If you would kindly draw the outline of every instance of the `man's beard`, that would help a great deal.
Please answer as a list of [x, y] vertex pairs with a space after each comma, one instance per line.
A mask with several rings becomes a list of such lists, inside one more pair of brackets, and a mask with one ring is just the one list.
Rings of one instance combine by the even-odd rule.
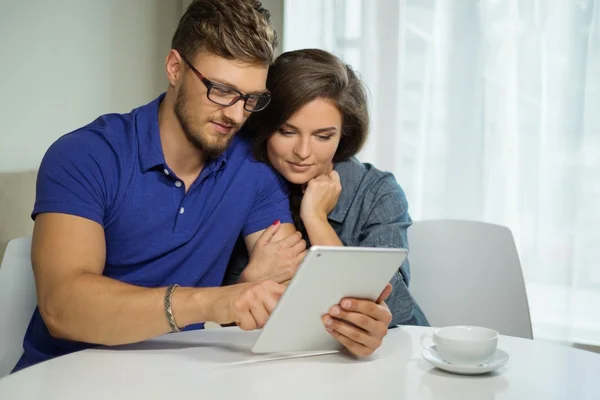
[[183, 85], [179, 91], [175, 103], [175, 114], [180, 124], [187, 139], [193, 146], [202, 151], [207, 158], [216, 158], [222, 154], [227, 149], [234, 137], [238, 129], [238, 125], [232, 121], [229, 120], [225, 122], [232, 127], [233, 133], [227, 136], [220, 136], [215, 140], [211, 140], [211, 138], [199, 131], [194, 132], [191, 127], [189, 118], [187, 116], [187, 97], [185, 89]]

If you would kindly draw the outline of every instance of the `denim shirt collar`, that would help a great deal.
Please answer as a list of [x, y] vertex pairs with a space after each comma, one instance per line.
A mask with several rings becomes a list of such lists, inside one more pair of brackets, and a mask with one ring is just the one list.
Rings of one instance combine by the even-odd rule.
[[357, 191], [366, 172], [361, 168], [357, 168], [359, 162], [356, 158], [352, 158], [346, 161], [340, 162], [334, 164], [334, 170], [338, 172], [342, 188], [338, 201], [334, 209], [328, 214], [328, 219], [338, 223], [342, 223], [347, 215]]

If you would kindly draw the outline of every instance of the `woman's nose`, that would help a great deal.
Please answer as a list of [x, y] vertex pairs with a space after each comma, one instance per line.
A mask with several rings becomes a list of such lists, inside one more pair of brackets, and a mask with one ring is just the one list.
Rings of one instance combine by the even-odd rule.
[[310, 151], [309, 144], [307, 140], [300, 140], [295, 147], [294, 150], [295, 155], [304, 160], [310, 156]]

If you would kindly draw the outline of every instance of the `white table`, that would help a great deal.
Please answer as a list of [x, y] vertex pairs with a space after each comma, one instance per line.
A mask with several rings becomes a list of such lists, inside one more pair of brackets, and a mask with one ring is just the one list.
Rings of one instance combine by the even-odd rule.
[[391, 330], [379, 351], [367, 360], [358, 360], [341, 353], [311, 357], [265, 361], [265, 356], [251, 354], [248, 350], [258, 332], [243, 332], [236, 328], [229, 328], [171, 334], [157, 339], [116, 349], [92, 349], [57, 358], [0, 379], [0, 399], [197, 399], [334, 399], [512, 399], [600, 399], [600, 355], [559, 345], [502, 336], [498, 346], [510, 354], [511, 359], [506, 366], [488, 375], [476, 376], [453, 375], [434, 368], [421, 357], [419, 338], [423, 332], [432, 333], [433, 328], [401, 327]]

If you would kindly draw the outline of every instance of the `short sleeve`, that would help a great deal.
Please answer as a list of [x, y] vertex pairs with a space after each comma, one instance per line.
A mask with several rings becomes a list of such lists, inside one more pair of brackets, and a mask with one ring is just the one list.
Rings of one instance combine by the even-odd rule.
[[[412, 221], [408, 213], [408, 203], [401, 189], [397, 186], [397, 189], [382, 194], [374, 203], [359, 236], [359, 246], [364, 247], [397, 248], [408, 249], [407, 230], [410, 226]], [[408, 289], [408, 284], [410, 277], [410, 266], [407, 258], [392, 279], [393, 292], [386, 301], [393, 315], [392, 325], [397, 325], [412, 318], [415, 303]]]
[[116, 159], [110, 148], [100, 135], [92, 131], [81, 130], [66, 135], [57, 140], [47, 151], [41, 163], [38, 173], [36, 188], [36, 198], [32, 216], [34, 220], [40, 213], [62, 213], [78, 216], [94, 221], [103, 226], [107, 207], [107, 199], [109, 191], [109, 171], [116, 174]]
[[289, 198], [289, 188], [286, 180], [278, 174], [270, 167], [261, 163], [261, 176], [259, 180], [255, 198], [243, 229], [242, 233], [244, 237], [264, 229], [271, 225], [274, 221], [279, 220], [283, 223], [293, 223], [290, 207]]

